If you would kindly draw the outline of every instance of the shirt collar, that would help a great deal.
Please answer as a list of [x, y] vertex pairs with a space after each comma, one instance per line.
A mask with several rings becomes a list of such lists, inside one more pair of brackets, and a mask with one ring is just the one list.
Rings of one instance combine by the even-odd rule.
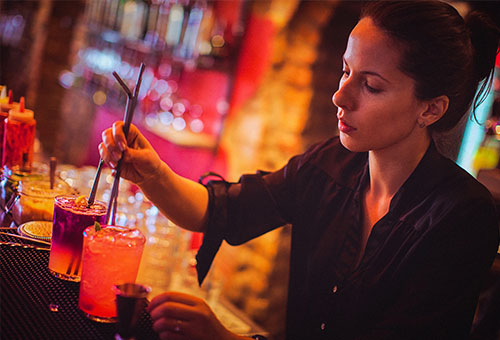
[[[438, 184], [444, 180], [446, 172], [444, 170], [443, 162], [446, 162], [445, 158], [439, 154], [432, 140], [426, 152], [410, 176], [403, 184], [391, 200], [389, 212], [403, 211], [416, 205]], [[364, 166], [359, 173], [355, 191], [360, 195], [369, 183], [369, 168], [367, 159]]]
[[448, 167], [443, 163], [448, 162], [437, 150], [432, 140], [429, 147], [417, 166], [392, 199], [389, 212], [402, 211], [416, 205], [426, 197], [438, 184], [443, 182], [446, 178], [446, 173], [445, 169]]

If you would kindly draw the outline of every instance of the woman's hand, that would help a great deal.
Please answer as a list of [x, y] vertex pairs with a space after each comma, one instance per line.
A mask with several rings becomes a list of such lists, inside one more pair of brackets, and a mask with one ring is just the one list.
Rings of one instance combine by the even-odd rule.
[[158, 207], [160, 211], [174, 223], [186, 229], [197, 232], [203, 232], [208, 218], [208, 192], [203, 185], [178, 175], [164, 162], [160, 159], [157, 153], [146, 139], [134, 125], [130, 125], [127, 142], [123, 132], [123, 122], [115, 122], [112, 127], [105, 130], [102, 134], [102, 141], [99, 146], [99, 151], [102, 158], [111, 168], [115, 168], [121, 158], [121, 177], [131, 181], [138, 185], [149, 200]]
[[246, 339], [230, 332], [222, 325], [205, 301], [197, 297], [182, 293], [176, 292], [167, 292], [153, 298], [149, 306], [149, 312], [153, 321], [153, 329], [159, 334], [160, 339], [177, 340], [227, 340]]
[[162, 162], [157, 153], [146, 139], [135, 126], [131, 124], [130, 127], [127, 140], [126, 141], [123, 131], [124, 122], [114, 122], [112, 127], [105, 130], [102, 134], [102, 141], [99, 145], [99, 152], [104, 161], [112, 168], [116, 168], [118, 162], [123, 156], [121, 168], [121, 177], [131, 181], [139, 185], [149, 180], [153, 180], [158, 177]]

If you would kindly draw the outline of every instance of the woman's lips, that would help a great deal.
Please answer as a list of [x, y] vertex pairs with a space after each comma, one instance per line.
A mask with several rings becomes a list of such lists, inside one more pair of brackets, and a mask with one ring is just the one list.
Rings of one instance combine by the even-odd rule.
[[355, 128], [349, 125], [340, 119], [338, 121], [338, 125], [339, 131], [341, 131], [343, 133], [349, 133], [356, 130]]

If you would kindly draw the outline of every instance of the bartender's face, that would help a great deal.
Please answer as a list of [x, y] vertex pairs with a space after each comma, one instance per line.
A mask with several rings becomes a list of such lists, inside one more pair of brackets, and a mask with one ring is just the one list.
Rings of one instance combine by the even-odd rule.
[[417, 119], [424, 105], [414, 96], [414, 80], [399, 70], [398, 66], [401, 56], [400, 50], [394, 41], [374, 24], [370, 18], [363, 18], [351, 32], [343, 59], [343, 75], [340, 81], [338, 90], [334, 94], [332, 99], [334, 104], [338, 107], [337, 116], [339, 120], [338, 125], [342, 144], [351, 151], [363, 151], [387, 149], [408, 140], [418, 128]]

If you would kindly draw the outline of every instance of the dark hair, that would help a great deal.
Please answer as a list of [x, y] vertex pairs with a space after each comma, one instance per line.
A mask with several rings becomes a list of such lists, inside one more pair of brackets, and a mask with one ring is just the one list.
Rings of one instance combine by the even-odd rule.
[[[484, 97], [492, 82], [500, 32], [496, 26], [484, 15], [478, 12], [470, 12], [464, 20], [453, 6], [439, 1], [378, 1], [366, 3], [361, 13], [361, 18], [368, 17], [373, 20], [375, 25], [395, 39], [398, 47], [402, 48], [403, 53], [400, 69], [416, 81], [416, 95], [420, 100], [429, 99], [444, 95], [448, 96], [450, 102], [448, 110], [441, 119], [428, 128], [440, 132], [453, 128], [468, 111], [474, 101], [474, 110]], [[483, 81], [480, 91], [476, 92], [478, 85]]]

